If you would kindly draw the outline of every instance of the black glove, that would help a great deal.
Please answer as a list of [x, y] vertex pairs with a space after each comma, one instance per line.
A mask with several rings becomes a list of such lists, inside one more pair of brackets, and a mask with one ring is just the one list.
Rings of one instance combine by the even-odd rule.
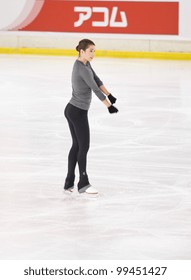
[[118, 109], [112, 105], [109, 107], [108, 106], [109, 113], [113, 114], [111, 113], [117, 113], [118, 111]]
[[110, 99], [111, 104], [114, 104], [115, 103], [117, 99], [110, 93], [108, 96], [109, 101]]

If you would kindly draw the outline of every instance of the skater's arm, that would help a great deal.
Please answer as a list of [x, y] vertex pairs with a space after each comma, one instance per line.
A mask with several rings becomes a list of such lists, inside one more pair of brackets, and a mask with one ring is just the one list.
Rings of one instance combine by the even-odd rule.
[[91, 66], [90, 62], [88, 65], [89, 65], [93, 73], [95, 82], [96, 82], [100, 90], [101, 90], [107, 97], [112, 94], [106, 89], [106, 88], [103, 83], [97, 75]]
[[91, 66], [90, 62], [89, 65], [93, 73], [95, 82], [96, 82], [100, 90], [107, 96], [110, 94], [106, 88], [103, 84], [103, 83], [97, 75]]

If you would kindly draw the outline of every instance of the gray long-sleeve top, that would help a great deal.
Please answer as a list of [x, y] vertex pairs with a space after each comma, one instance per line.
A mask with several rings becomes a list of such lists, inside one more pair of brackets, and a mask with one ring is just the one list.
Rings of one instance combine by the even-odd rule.
[[82, 61], [76, 60], [73, 67], [72, 78], [72, 97], [69, 103], [70, 103], [75, 106], [84, 110], [88, 110], [90, 106], [92, 97], [92, 89], [94, 92], [101, 101], [103, 101], [107, 98], [105, 96], [99, 88], [103, 83], [96, 74], [88, 61], [85, 65]]

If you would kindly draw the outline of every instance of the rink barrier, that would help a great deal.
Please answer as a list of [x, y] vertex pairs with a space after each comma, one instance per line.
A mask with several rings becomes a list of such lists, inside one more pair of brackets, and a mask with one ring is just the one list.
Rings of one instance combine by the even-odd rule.
[[[115, 58], [133, 58], [154, 59], [158, 59], [177, 60], [191, 60], [191, 53], [171, 52], [138, 52], [120, 51], [100, 50], [96, 50], [96, 57]], [[21, 54], [32, 55], [63, 56], [76, 56], [78, 53], [74, 50], [66, 49], [58, 49], [38, 48], [0, 48], [0, 54]]]

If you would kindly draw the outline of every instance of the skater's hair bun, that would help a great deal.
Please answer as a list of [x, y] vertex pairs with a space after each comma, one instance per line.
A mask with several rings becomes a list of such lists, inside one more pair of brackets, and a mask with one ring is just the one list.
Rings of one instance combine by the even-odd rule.
[[95, 43], [92, 41], [88, 39], [83, 39], [83, 41], [82, 39], [76, 47], [76, 51], [79, 52], [81, 51], [79, 50], [84, 50], [85, 51], [90, 45], [94, 45], [95, 47]]

